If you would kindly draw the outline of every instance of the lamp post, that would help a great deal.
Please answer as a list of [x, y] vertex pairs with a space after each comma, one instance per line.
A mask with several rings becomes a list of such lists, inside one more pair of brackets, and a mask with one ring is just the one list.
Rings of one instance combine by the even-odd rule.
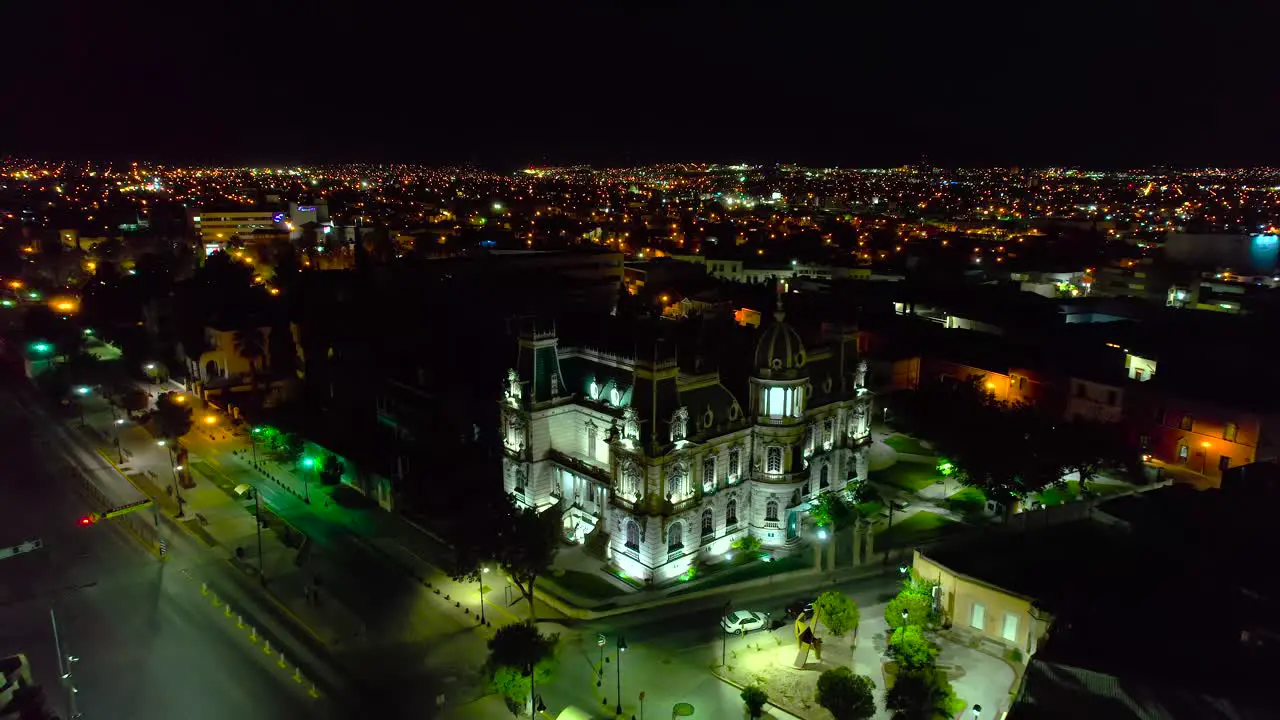
[[256, 452], [256, 437], [261, 431], [261, 427], [253, 427], [250, 432], [251, 448], [252, 450], [253, 463], [256, 467], [258, 463]]
[[[80, 423], [81, 427], [85, 427], [86, 423], [85, 409], [84, 400], [82, 399], [77, 402], [80, 415]], [[75, 393], [82, 398], [86, 397], [90, 394], [91, 390], [88, 386], [81, 385], [75, 388]]]
[[482, 566], [482, 571], [479, 577], [480, 603], [480, 621], [482, 625], [486, 623], [485, 608], [484, 602], [485, 594], [485, 589], [484, 578], [486, 574], [490, 572], [490, 568], [486, 566]]
[[79, 718], [83, 716], [77, 709], [76, 695], [78, 691], [72, 679], [71, 665], [79, 661], [79, 658], [73, 655], [64, 655], [60, 642], [54, 609], [50, 607], [50, 617], [55, 646], [55, 650], [58, 655], [58, 665], [60, 677], [68, 692], [68, 708], [71, 718]]
[[974, 720], [979, 720], [982, 710], [982, 706], [979, 704], [975, 704], [973, 707], [973, 716]]
[[310, 457], [304, 457], [302, 462], [304, 469], [303, 477], [304, 481], [304, 502], [310, 505], [309, 492], [309, 471], [315, 467], [315, 460]]
[[536, 692], [536, 664], [529, 665], [529, 675], [531, 683], [530, 697], [531, 717], [535, 717], [540, 713], [546, 710], [546, 706], [542, 699]]
[[[724, 628], [722, 619], [721, 627], [722, 629], [722, 660], [721, 667], [726, 666], [727, 654], [727, 638], [729, 633]], [[722, 618], [727, 617], [732, 605], [731, 601], [726, 601], [726, 602], [722, 610]]]
[[168, 449], [170, 460], [170, 464], [173, 477], [173, 485], [174, 493], [178, 506], [177, 517], [184, 517], [183, 502], [179, 487], [176, 462], [173, 449], [166, 439], [159, 439], [157, 444]]
[[260, 583], [265, 586], [265, 568], [263, 564], [261, 507], [260, 494], [259, 489], [255, 486], [253, 491], [255, 502], [255, 520], [257, 535], [259, 570]]
[[113, 419], [114, 443], [118, 452], [118, 461], [120, 465], [125, 462], [122, 445], [120, 439], [120, 428], [124, 423], [124, 419], [116, 416], [116, 410], [114, 404], [112, 407]]
[[621, 716], [622, 712], [621, 696], [621, 677], [622, 657], [627, 649], [627, 645], [624, 637], [619, 636], [618, 643], [617, 680], [618, 702], [616, 709], [616, 714]]

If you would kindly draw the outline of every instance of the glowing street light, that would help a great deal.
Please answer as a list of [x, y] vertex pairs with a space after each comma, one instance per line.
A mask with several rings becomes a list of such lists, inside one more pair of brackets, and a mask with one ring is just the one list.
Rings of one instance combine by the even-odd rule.
[[82, 385], [75, 388], [75, 392], [79, 395], [83, 396], [87, 396], [91, 391], [88, 386]]
[[[304, 486], [304, 502], [310, 505], [309, 492], [309, 472], [303, 472]], [[303, 467], [308, 470], [315, 468], [316, 464], [314, 458], [308, 456], [303, 458], [302, 463]]]
[[206, 424], [211, 425], [216, 424], [217, 420], [216, 416], [212, 415], [207, 415], [202, 419]]
[[46, 342], [37, 342], [32, 344], [31, 348], [34, 352], [42, 354], [52, 352], [52, 346]]

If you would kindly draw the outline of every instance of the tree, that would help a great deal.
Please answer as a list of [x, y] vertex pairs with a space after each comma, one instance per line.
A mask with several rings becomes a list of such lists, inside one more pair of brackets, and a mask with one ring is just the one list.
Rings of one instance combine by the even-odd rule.
[[843, 593], [834, 590], [823, 592], [814, 602], [815, 621], [821, 620], [836, 637], [841, 637], [847, 633], [856, 630], [860, 619], [860, 612], [855, 602], [849, 597]]
[[[911, 625], [931, 627], [936, 623], [936, 618], [931, 597], [905, 591], [900, 593], [887, 604], [884, 613], [885, 621], [891, 629], [895, 629], [905, 624]], [[904, 609], [908, 612], [905, 623], [902, 615]]]
[[237, 353], [248, 361], [249, 366], [251, 390], [256, 397], [259, 391], [258, 375], [259, 371], [259, 360], [266, 355], [266, 340], [262, 328], [251, 325], [234, 332], [233, 343]]
[[534, 594], [536, 579], [551, 566], [559, 547], [559, 519], [551, 512], [541, 515], [534, 508], [523, 508], [510, 515], [510, 526], [508, 532], [498, 538], [500, 543], [496, 559], [529, 603], [531, 623], [535, 615]]
[[302, 457], [305, 451], [305, 441], [301, 436], [296, 433], [282, 433], [276, 437], [276, 442], [274, 450], [278, 458], [284, 462], [292, 464], [296, 464]]
[[873, 717], [876, 712], [874, 693], [876, 687], [874, 682], [866, 676], [855, 675], [851, 669], [846, 666], [840, 666], [823, 672], [818, 679], [815, 697], [817, 703], [828, 710], [836, 720], [866, 720]]
[[156, 399], [155, 424], [157, 434], [162, 438], [170, 440], [179, 438], [189, 433], [193, 425], [192, 410], [187, 404], [177, 401], [180, 396], [176, 393], [171, 392], [162, 394]]
[[1086, 493], [1088, 484], [1096, 478], [1103, 468], [1109, 466], [1127, 466], [1139, 452], [1127, 444], [1118, 428], [1094, 421], [1077, 419], [1058, 426], [1056, 433], [1065, 471], [1078, 473], [1081, 494]]
[[549, 682], [554, 666], [554, 654], [559, 635], [542, 635], [533, 624], [518, 623], [500, 627], [489, 641], [489, 656], [486, 662], [493, 689], [508, 698], [522, 703], [530, 694], [531, 678], [541, 684]]
[[896, 660], [900, 668], [912, 671], [925, 669], [933, 667], [939, 652], [938, 646], [930, 640], [922, 626], [918, 625], [901, 626], [894, 630], [890, 637], [889, 644], [889, 652]]
[[338, 457], [332, 454], [327, 454], [322, 463], [319, 472], [319, 477], [322, 483], [326, 485], [337, 485], [341, 480], [342, 475], [345, 470], [345, 465]]
[[810, 509], [810, 516], [818, 527], [828, 527], [836, 529], [842, 529], [848, 526], [852, 513], [850, 509], [839, 496], [831, 492], [826, 492], [819, 497], [817, 501]]
[[122, 389], [119, 395], [119, 401], [122, 408], [125, 412], [131, 415], [146, 410], [150, 403], [150, 399], [148, 395], [140, 389], [131, 385]]
[[893, 686], [885, 692], [884, 702], [886, 709], [892, 711], [894, 720], [938, 720], [951, 717], [950, 707], [955, 695], [945, 673], [934, 668], [909, 671], [900, 669], [896, 676]]
[[766, 691], [756, 683], [743, 689], [740, 695], [746, 706], [748, 714], [750, 718], [759, 718], [763, 714], [763, 710], [768, 701], [768, 696]]

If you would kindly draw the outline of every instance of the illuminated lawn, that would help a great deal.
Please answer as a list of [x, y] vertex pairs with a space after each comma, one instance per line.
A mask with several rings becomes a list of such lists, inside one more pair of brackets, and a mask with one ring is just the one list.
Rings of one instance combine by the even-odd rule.
[[567, 570], [561, 575], [547, 578], [549, 582], [584, 599], [605, 600], [624, 594], [625, 592], [607, 580], [594, 574], [575, 570]]
[[884, 440], [885, 444], [896, 451], [902, 453], [919, 455], [936, 456], [937, 453], [922, 445], [920, 441], [914, 438], [904, 435], [893, 435], [888, 437]]
[[921, 511], [883, 531], [877, 537], [877, 547], [887, 548], [907, 547], [934, 540], [963, 530], [964, 526], [959, 523], [941, 515], [926, 511]]
[[889, 467], [881, 470], [869, 472], [869, 479], [873, 481], [894, 486], [906, 491], [914, 493], [932, 485], [937, 481], [943, 479], [932, 465], [920, 463], [899, 462]]
[[964, 487], [946, 499], [946, 504], [951, 510], [963, 514], [974, 514], [982, 511], [986, 502], [985, 494], [979, 489], [972, 487]]

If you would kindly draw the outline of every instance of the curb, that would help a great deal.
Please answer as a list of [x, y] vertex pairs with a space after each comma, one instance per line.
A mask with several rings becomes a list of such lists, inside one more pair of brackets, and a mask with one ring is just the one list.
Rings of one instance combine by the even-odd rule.
[[[332, 650], [331, 645], [317, 634], [309, 624], [304, 621], [291, 610], [268, 588], [264, 588], [262, 596], [268, 599], [292, 621], [323, 647], [327, 650]], [[224, 558], [223, 562], [237, 572], [242, 572], [242, 568], [236, 565], [235, 561], [229, 558]]]
[[[211, 606], [216, 607], [223, 607], [225, 616], [230, 621], [235, 623], [238, 629], [247, 630], [249, 639], [256, 649], [260, 640], [264, 654], [278, 656], [276, 663], [285, 673], [289, 673], [289, 667], [283, 650], [273, 650], [270, 639], [264, 634], [259, 636], [257, 627], [245, 622], [244, 615], [233, 612], [230, 605], [221, 601], [217, 592], [206, 583], [202, 582], [200, 590], [202, 596], [211, 597]], [[303, 674], [300, 666], [294, 665], [294, 671], [286, 677], [291, 678], [300, 685], [310, 685], [307, 694], [314, 699], [319, 699], [321, 695], [314, 681], [306, 678]], [[183, 570], [183, 574], [190, 581], [194, 583], [195, 579], [188, 571]]]
[[[807, 720], [812, 717], [806, 713], [800, 712], [772, 701], [768, 701], [765, 706], [767, 708], [771, 707], [775, 709], [801, 719], [802, 720]], [[721, 674], [717, 668], [712, 668], [711, 673], [715, 678], [740, 690], [745, 690], [746, 686]]]

